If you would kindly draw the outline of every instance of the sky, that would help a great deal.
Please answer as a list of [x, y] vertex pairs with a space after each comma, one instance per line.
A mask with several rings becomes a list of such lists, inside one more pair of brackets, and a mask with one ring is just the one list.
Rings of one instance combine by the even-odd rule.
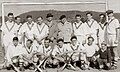
[[[31, 11], [38, 10], [47, 10], [51, 9], [60, 10], [84, 10], [82, 11], [87, 10], [91, 10], [100, 11], [104, 11], [105, 9], [105, 5], [99, 4], [100, 5], [95, 5], [91, 4], [93, 5], [87, 5], [78, 4], [74, 5], [58, 5], [60, 6], [56, 5], [38, 5], [40, 6], [34, 5], [30, 5], [28, 6], [29, 5], [26, 6], [20, 5], [18, 6], [19, 5], [15, 6], [16, 5], [11, 6], [13, 5], [5, 6], [5, 15], [9, 12], [14, 12], [15, 15], [19, 15], [19, 14]], [[105, 2], [107, 0], [0, 0], [0, 4], [3, 2], [19, 2], [24, 3], [28, 2], [29, 4], [30, 2], [34, 3], [32, 2], [39, 3], [37, 2], [41, 3], [45, 3], [58, 2], [74, 2], [72, 1], [77, 2], [86, 1], [90, 1], [99, 2], [97, 1], [101, 2]], [[108, 0], [108, 9], [114, 10], [114, 12], [120, 13], [120, 0]], [[0, 10], [0, 17], [2, 15], [1, 12], [1, 7]]]

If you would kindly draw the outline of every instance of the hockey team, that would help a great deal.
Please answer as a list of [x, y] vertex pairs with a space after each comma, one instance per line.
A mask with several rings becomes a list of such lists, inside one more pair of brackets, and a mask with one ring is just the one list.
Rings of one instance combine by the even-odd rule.
[[67, 15], [61, 15], [58, 20], [53, 20], [55, 16], [51, 14], [53, 13], [49, 13], [46, 15], [46, 19], [42, 19], [44, 18], [42, 16], [38, 16], [36, 20], [34, 21], [32, 15], [27, 15], [26, 18], [26, 22], [22, 23], [21, 20], [22, 20], [20, 16], [16, 16], [15, 18], [13, 13], [8, 13], [8, 19], [1, 27], [2, 32], [1, 33], [1, 45], [4, 49], [5, 55], [4, 59], [5, 59], [3, 66], [3, 68], [9, 69], [7, 70], [13, 69], [18, 72], [24, 71], [27, 69], [34, 70], [37, 72], [42, 72], [43, 69], [50, 68], [57, 68], [63, 70], [66, 68], [69, 69], [76, 71], [76, 67], [78, 67], [82, 69], [83, 70], [90, 70], [91, 68], [95, 68], [100, 70], [104, 69], [109, 70], [113, 69], [117, 69], [117, 64], [119, 57], [117, 52], [118, 48], [119, 29], [120, 27], [118, 19], [115, 18], [112, 10], [109, 10], [105, 12], [107, 13], [103, 13], [99, 15], [99, 21], [97, 21], [93, 18], [93, 14], [91, 12], [87, 12], [86, 15], [86, 20], [82, 21], [82, 16], [78, 13], [75, 17], [75, 21], [73, 22], [68, 21], [68, 17], [65, 16]]

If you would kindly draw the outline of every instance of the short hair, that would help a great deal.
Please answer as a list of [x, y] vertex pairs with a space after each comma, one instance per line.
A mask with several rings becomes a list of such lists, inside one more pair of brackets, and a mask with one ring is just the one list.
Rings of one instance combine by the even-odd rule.
[[8, 16], [13, 15], [13, 13], [8, 13]]
[[76, 39], [77, 41], [77, 37], [76, 36], [72, 36], [70, 40], [72, 41], [72, 39]]
[[48, 13], [46, 17], [46, 18], [51, 17], [52, 17], [54, 16], [50, 13]]
[[64, 42], [65, 41], [61, 38], [57, 40], [57, 43], [61, 42], [60, 41]]
[[90, 14], [92, 17], [93, 14], [91, 12], [87, 12], [86, 15]]
[[95, 39], [91, 36], [90, 35], [87, 39], [89, 40], [91, 38], [93, 42], [94, 40]]
[[81, 15], [80, 14], [76, 14], [75, 19], [77, 17], [81, 17]]
[[49, 40], [50, 43], [52, 41], [50, 39], [46, 37], [44, 40], [45, 41]]
[[105, 14], [101, 13], [101, 14], [98, 15], [101, 16], [103, 15], [105, 18]]
[[18, 41], [18, 37], [14, 37], [13, 40], [14, 42], [15, 40]]
[[107, 46], [106, 42], [104, 41], [100, 44], [103, 45]]
[[16, 18], [20, 18], [20, 16], [16, 16], [15, 19], [16, 20], [18, 19]]
[[32, 18], [32, 15], [27, 15], [26, 18]]
[[31, 45], [33, 42], [31, 39], [28, 39], [27, 42], [30, 41]]
[[112, 11], [114, 10], [107, 10], [106, 12], [108, 15], [114, 12]]
[[61, 15], [59, 19], [62, 20], [63, 18], [67, 18], [66, 17], [65, 15]]
[[42, 15], [41, 17], [40, 15], [38, 18], [37, 16], [37, 20], [39, 18], [43, 19]]

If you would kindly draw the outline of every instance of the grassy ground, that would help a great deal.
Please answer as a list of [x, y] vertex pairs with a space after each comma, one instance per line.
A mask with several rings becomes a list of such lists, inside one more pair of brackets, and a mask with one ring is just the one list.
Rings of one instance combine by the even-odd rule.
[[[77, 67], [77, 71], [70, 70], [66, 69], [62, 71], [58, 71], [58, 69], [49, 68], [49, 70], [48, 68], [42, 72], [108, 72], [108, 70], [104, 70], [100, 71], [98, 69], [94, 69], [86, 70], [85, 71], [78, 68]], [[118, 68], [115, 70], [109, 70], [109, 72], [120, 72], [120, 60], [118, 63]], [[0, 72], [15, 72], [12, 70], [0, 70]], [[27, 70], [24, 72], [35, 72], [32, 70]]]

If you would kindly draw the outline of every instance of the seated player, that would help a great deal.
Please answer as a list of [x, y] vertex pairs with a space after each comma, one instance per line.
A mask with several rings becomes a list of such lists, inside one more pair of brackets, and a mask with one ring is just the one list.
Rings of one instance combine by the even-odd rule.
[[[102, 68], [107, 67], [107, 69], [110, 69], [111, 65], [110, 66], [111, 60], [111, 53], [109, 49], [107, 47], [106, 43], [104, 41], [102, 44], [101, 42], [101, 47], [99, 51], [98, 51], [94, 54], [93, 58], [97, 58], [97, 62], [98, 62], [100, 70], [102, 70]], [[99, 58], [96, 57], [98, 57], [99, 54]]]
[[26, 43], [23, 48], [24, 50], [23, 49], [24, 54], [22, 55], [23, 63], [25, 67], [25, 68], [34, 69], [33, 63], [37, 63], [35, 61], [35, 57], [37, 52], [37, 48], [33, 47], [33, 41], [29, 39], [26, 41]]
[[62, 39], [58, 39], [57, 41], [57, 45], [55, 45], [55, 49], [54, 47], [52, 54], [54, 59], [53, 63], [55, 64], [53, 65], [58, 64], [64, 62], [65, 56], [65, 54], [64, 54], [66, 51], [66, 47], [68, 47], [64, 44], [64, 40]]
[[67, 50], [73, 51], [77, 51], [73, 53], [75, 54], [72, 55], [72, 61], [75, 67], [76, 67], [76, 62], [80, 61], [80, 53], [82, 52], [83, 48], [82, 46], [78, 41], [76, 36], [72, 36], [74, 37], [71, 37], [70, 49]]
[[94, 38], [92, 37], [88, 37], [88, 42], [85, 46], [84, 44], [86, 56], [87, 58], [87, 63], [86, 61], [87, 65], [87, 69], [89, 69], [90, 65], [93, 67], [95, 67], [94, 60], [92, 58], [96, 51], [100, 50], [99, 49], [97, 45], [92, 42], [94, 42]]
[[18, 44], [19, 40], [18, 41], [18, 37], [14, 37], [13, 39], [13, 43], [12, 44], [8, 46], [8, 49], [6, 54], [7, 64], [7, 69], [11, 69], [11, 66], [14, 64], [17, 68], [19, 65], [20, 58], [19, 58], [22, 53], [23, 55], [22, 46]]
[[51, 55], [53, 49], [51, 48], [50, 44], [51, 40], [47, 38], [45, 38], [44, 43], [40, 45], [36, 48], [39, 48], [37, 50], [38, 54], [37, 55], [39, 59], [39, 64], [43, 63], [44, 60], [43, 69], [45, 69], [46, 64], [52, 64]]

